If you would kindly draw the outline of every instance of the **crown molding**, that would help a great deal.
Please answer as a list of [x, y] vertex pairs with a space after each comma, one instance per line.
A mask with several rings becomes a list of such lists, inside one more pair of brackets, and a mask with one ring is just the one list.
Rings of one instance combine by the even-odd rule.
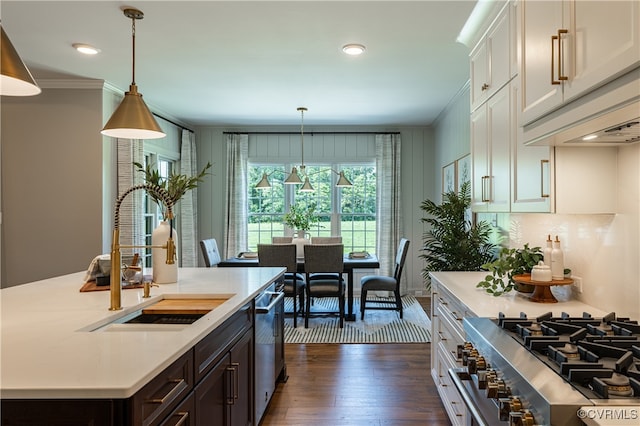
[[102, 89], [105, 85], [104, 80], [90, 79], [37, 79], [37, 83], [41, 88], [46, 89]]

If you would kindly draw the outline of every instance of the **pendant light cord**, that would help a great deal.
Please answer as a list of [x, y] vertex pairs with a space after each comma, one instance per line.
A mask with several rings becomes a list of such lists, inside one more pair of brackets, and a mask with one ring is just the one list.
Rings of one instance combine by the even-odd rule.
[[304, 109], [301, 109], [301, 159], [302, 161], [301, 168], [304, 172], [305, 167], [304, 162]]
[[135, 49], [135, 24], [136, 18], [137, 17], [133, 16], [131, 17], [132, 21], [132, 85], [135, 85], [135, 56], [136, 58]]

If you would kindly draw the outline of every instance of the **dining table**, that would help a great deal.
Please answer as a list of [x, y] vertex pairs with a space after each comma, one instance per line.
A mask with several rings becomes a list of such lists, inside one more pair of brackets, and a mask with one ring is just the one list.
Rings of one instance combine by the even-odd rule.
[[[354, 257], [349, 255], [345, 255], [343, 264], [344, 266], [344, 271], [347, 275], [347, 311], [345, 314], [345, 321], [356, 321], [356, 316], [353, 310], [353, 298], [354, 276], [354, 270], [359, 269], [376, 269], [380, 267], [379, 261], [376, 255], [371, 254], [361, 257]], [[247, 258], [243, 256], [238, 256], [225, 259], [218, 263], [217, 267], [258, 267], [259, 263], [257, 257], [253, 257]], [[297, 271], [304, 274], [304, 259], [298, 257], [297, 264]]]

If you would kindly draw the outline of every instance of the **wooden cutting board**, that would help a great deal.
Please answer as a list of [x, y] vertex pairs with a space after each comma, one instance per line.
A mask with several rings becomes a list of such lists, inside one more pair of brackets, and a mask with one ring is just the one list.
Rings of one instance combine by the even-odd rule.
[[212, 299], [165, 299], [142, 310], [143, 313], [152, 314], [206, 314], [228, 300], [229, 299], [224, 298]]

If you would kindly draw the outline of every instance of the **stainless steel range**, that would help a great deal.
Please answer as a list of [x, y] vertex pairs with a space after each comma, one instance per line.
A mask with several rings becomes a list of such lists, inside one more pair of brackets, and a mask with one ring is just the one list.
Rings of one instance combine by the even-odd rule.
[[527, 318], [525, 313], [514, 319], [500, 314], [497, 320], [486, 318], [464, 318], [464, 328], [468, 342], [457, 348], [464, 367], [448, 370], [469, 409], [473, 424], [488, 425], [569, 425], [640, 424], [640, 325], [636, 322], [610, 314], [602, 318], [593, 318], [587, 312], [578, 318], [563, 314], [557, 316], [550, 313], [536, 318]]

